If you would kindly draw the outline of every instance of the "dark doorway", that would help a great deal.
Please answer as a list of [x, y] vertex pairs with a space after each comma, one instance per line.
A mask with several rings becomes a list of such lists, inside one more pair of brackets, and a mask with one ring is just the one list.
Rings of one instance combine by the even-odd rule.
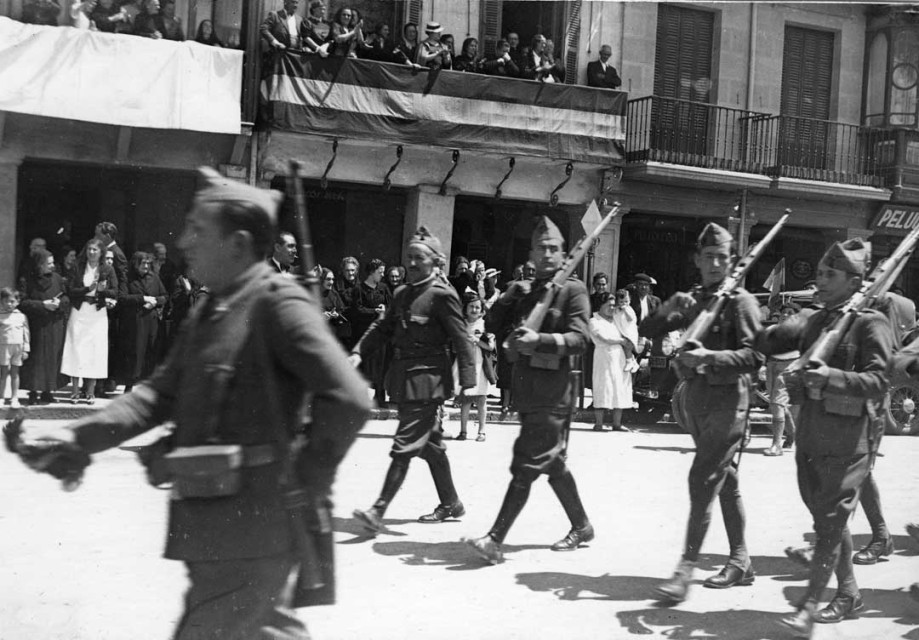
[[520, 48], [529, 47], [531, 39], [534, 35], [541, 34], [555, 42], [557, 55], [564, 39], [566, 25], [565, 20], [566, 2], [554, 1], [520, 1], [518, 2], [503, 2], [501, 13], [502, 24], [500, 37], [506, 37], [507, 32], [515, 32], [520, 36]]

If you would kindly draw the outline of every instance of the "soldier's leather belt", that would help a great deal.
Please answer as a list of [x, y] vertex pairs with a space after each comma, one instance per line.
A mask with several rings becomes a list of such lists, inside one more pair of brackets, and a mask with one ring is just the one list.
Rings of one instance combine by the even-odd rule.
[[445, 348], [439, 349], [428, 349], [420, 350], [395, 348], [393, 351], [393, 358], [397, 360], [406, 359], [429, 357], [443, 356], [447, 352]]

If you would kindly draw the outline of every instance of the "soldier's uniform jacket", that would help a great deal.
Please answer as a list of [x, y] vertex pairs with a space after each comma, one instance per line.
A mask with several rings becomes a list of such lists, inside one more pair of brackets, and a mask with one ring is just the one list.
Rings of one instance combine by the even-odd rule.
[[[371, 410], [366, 385], [351, 365], [331, 332], [319, 307], [302, 287], [260, 262], [248, 269], [224, 296], [209, 303], [186, 322], [166, 362], [149, 379], [104, 409], [73, 424], [78, 444], [91, 452], [104, 450], [168, 420], [176, 422], [176, 445], [182, 447], [210, 444], [275, 445], [279, 454], [273, 463], [243, 468], [242, 487], [236, 496], [171, 500], [166, 557], [188, 561], [202, 561], [265, 557], [292, 550], [294, 542], [283, 501], [281, 455], [288, 453], [289, 440], [301, 426], [300, 412], [305, 392], [313, 393], [311, 439], [294, 462], [293, 469], [301, 484], [321, 498], [329, 493], [337, 466]], [[243, 345], [228, 345], [227, 335], [242, 335], [235, 322], [250, 322]], [[227, 349], [238, 355], [232, 373], [225, 369]], [[225, 389], [222, 400], [214, 396], [221, 386]]]
[[386, 375], [386, 390], [394, 402], [442, 402], [453, 395], [452, 354], [456, 357], [459, 375], [459, 383], [462, 388], [474, 387], [476, 378], [473, 347], [469, 340], [458, 296], [451, 287], [433, 274], [421, 282], [405, 284], [396, 289], [391, 306], [387, 307], [384, 317], [373, 323], [352, 351], [365, 358], [388, 343], [392, 348], [393, 360]]
[[[802, 402], [800, 424], [796, 444], [802, 453], [813, 455], [845, 456], [869, 453], [869, 430], [872, 414], [879, 409], [888, 386], [887, 367], [892, 351], [892, 331], [887, 318], [876, 310], [867, 310], [860, 313], [827, 365], [831, 368], [829, 379], [820, 399], [812, 399], [795, 380], [787, 380], [792, 400]], [[755, 346], [767, 355], [795, 350], [806, 351], [818, 338], [823, 329], [832, 325], [838, 317], [838, 309], [804, 309], [793, 321], [770, 327], [757, 338]]]
[[[714, 361], [695, 371], [683, 368], [679, 371], [685, 382], [682, 399], [684, 410], [691, 415], [748, 407], [752, 382], [750, 374], [757, 372], [765, 359], [753, 349], [754, 336], [760, 331], [759, 308], [754, 296], [739, 287], [725, 305], [703, 341], [703, 347], [716, 352], [713, 356]], [[696, 303], [688, 312], [675, 312], [665, 315], [661, 308], [641, 322], [638, 333], [654, 338], [660, 337], [671, 331], [687, 328], [711, 301], [718, 285], [693, 293]]]
[[[567, 413], [571, 410], [572, 394], [576, 393], [571, 384], [571, 357], [583, 354], [588, 343], [588, 323], [590, 315], [589, 296], [583, 282], [570, 277], [558, 291], [539, 331], [539, 343], [534, 357], [521, 354], [513, 366], [511, 387], [514, 406], [521, 413], [544, 411]], [[486, 315], [486, 331], [500, 335], [521, 325], [543, 295], [545, 280], [513, 282], [505, 293], [500, 296]], [[548, 369], [540, 360], [551, 362]]]

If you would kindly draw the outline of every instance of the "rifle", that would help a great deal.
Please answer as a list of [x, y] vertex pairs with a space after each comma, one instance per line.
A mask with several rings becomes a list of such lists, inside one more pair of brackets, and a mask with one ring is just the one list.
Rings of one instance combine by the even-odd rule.
[[791, 209], [786, 209], [784, 214], [770, 230], [763, 239], [751, 246], [732, 271], [722, 282], [708, 306], [693, 321], [675, 345], [675, 352], [698, 348], [701, 344], [724, 307], [758, 259], [762, 256], [766, 248], [785, 224], [791, 215]]
[[[285, 458], [285, 464], [289, 484], [284, 496], [295, 543], [295, 554], [301, 563], [293, 595], [293, 601], [297, 607], [330, 604], [335, 603], [334, 543], [331, 525], [330, 502], [323, 496], [311, 496], [306, 488], [300, 486], [295, 479], [290, 458]], [[288, 194], [292, 197], [294, 208], [294, 222], [299, 236], [302, 270], [301, 283], [314, 297], [316, 304], [320, 306], [319, 277], [315, 270], [316, 265], [303, 186], [299, 176], [300, 162], [291, 159], [287, 187]]]
[[[544, 287], [539, 301], [531, 311], [520, 327], [509, 335], [502, 345], [505, 350], [506, 356], [509, 362], [515, 362], [519, 356], [511, 340], [515, 332], [525, 328], [538, 332], [558, 292], [573, 273], [586, 255], [593, 242], [597, 240], [602, 232], [606, 227], [619, 212], [621, 205], [617, 201], [611, 210], [592, 231], [583, 237], [571, 251], [562, 266], [555, 275]], [[532, 367], [547, 369], [559, 369], [559, 357], [550, 355], [532, 354], [530, 361]]]
[[287, 190], [293, 201], [294, 207], [294, 223], [300, 239], [300, 248], [302, 271], [302, 277], [301, 282], [306, 289], [317, 296], [315, 300], [319, 301], [319, 275], [315, 273], [316, 262], [309, 225], [307, 207], [302, 182], [299, 176], [300, 163], [296, 160], [290, 160], [290, 170], [287, 180]]
[[[877, 266], [859, 288], [840, 309], [840, 314], [832, 326], [824, 328], [814, 343], [783, 372], [790, 386], [795, 385], [800, 389], [803, 370], [818, 368], [828, 362], [860, 312], [873, 307], [879, 297], [887, 292], [905, 267], [919, 240], [919, 226], [908, 234], [889, 258]], [[822, 398], [821, 390], [807, 389], [808, 396], [816, 401]]]

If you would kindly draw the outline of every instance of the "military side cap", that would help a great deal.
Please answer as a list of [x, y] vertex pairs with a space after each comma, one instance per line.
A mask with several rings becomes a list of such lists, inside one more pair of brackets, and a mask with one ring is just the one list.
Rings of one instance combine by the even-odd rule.
[[215, 202], [228, 202], [245, 203], [260, 211], [266, 216], [271, 227], [276, 226], [278, 217], [278, 209], [283, 199], [283, 195], [280, 191], [259, 189], [223, 176], [211, 168], [206, 166], [198, 168], [199, 187], [195, 197], [196, 201], [200, 203]]
[[728, 231], [716, 223], [710, 222], [704, 228], [698, 237], [697, 243], [699, 249], [711, 246], [719, 246], [725, 244], [729, 244], [733, 242], [733, 238]]
[[564, 242], [564, 237], [558, 227], [549, 217], [544, 215], [540, 217], [534, 230], [531, 237], [531, 243], [534, 245], [541, 241], [552, 240], [558, 241], [563, 244]]
[[828, 267], [834, 269], [857, 275], [864, 275], [870, 260], [870, 244], [859, 238], [853, 238], [842, 242], [837, 242], [830, 246], [822, 260]]
[[409, 239], [409, 244], [421, 244], [428, 247], [436, 256], [443, 256], [442, 242], [437, 237], [431, 234], [425, 226], [421, 226], [416, 231]]

